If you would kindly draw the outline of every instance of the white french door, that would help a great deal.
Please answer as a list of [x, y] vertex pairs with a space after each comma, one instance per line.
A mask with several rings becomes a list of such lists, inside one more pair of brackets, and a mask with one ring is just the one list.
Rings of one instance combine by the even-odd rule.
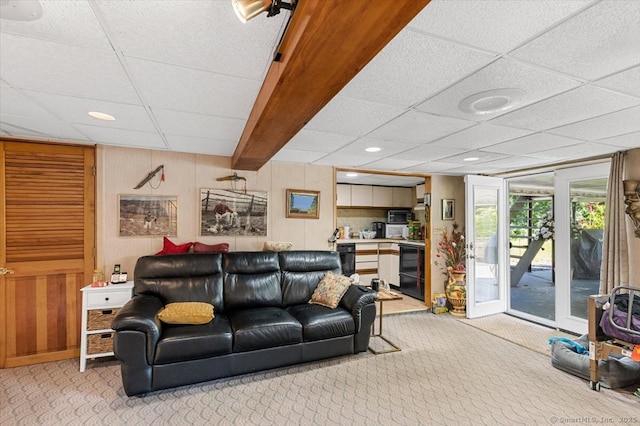
[[504, 312], [507, 308], [507, 276], [509, 263], [507, 246], [508, 242], [508, 225], [506, 191], [505, 179], [472, 175], [466, 175], [465, 180], [466, 201], [465, 224], [465, 233], [467, 241], [467, 318], [474, 318]]

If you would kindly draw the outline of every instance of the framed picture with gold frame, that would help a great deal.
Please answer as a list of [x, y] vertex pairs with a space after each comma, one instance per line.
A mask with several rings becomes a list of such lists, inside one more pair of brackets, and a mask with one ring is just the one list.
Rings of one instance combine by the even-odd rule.
[[320, 191], [288, 189], [286, 191], [286, 218], [293, 218], [319, 219], [319, 215]]

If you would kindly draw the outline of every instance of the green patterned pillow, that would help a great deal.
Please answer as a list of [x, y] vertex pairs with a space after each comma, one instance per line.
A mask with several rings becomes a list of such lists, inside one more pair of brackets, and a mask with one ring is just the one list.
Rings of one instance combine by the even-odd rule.
[[350, 278], [341, 275], [337, 275], [330, 271], [328, 271], [319, 283], [314, 292], [309, 303], [322, 305], [333, 309], [337, 307], [341, 299], [348, 289], [351, 284]]

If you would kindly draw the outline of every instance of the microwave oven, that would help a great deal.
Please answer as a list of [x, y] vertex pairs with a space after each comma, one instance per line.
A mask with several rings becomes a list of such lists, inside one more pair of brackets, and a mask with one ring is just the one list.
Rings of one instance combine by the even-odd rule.
[[412, 214], [411, 210], [388, 210], [387, 215], [387, 224], [407, 224], [412, 218]]
[[404, 224], [385, 224], [385, 238], [392, 239], [404, 239], [408, 238], [408, 233], [409, 229], [408, 225]]

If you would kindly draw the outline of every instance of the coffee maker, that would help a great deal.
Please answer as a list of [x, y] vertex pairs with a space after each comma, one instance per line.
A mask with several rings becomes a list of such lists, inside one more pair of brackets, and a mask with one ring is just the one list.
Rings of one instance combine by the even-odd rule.
[[385, 238], [385, 227], [386, 223], [384, 222], [373, 222], [372, 225], [372, 230], [376, 232], [376, 234], [375, 238]]

